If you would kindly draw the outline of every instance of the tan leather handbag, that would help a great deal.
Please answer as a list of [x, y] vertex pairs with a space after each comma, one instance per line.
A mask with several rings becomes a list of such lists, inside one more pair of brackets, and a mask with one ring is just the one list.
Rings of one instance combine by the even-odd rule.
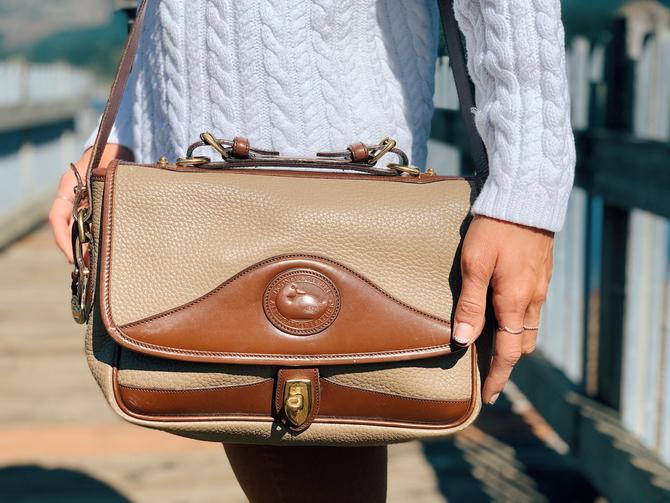
[[[377, 145], [354, 144], [345, 152], [324, 154], [308, 159], [287, 158], [251, 147], [243, 138], [223, 142], [205, 133], [175, 165], [162, 158], [151, 166], [115, 161], [105, 167], [98, 166], [134, 59], [146, 5], [141, 4], [98, 133], [86, 181], [78, 186], [73, 241], [76, 259], [72, 303], [75, 320], [88, 323], [86, 351], [90, 368], [113, 410], [132, 423], [202, 440], [267, 444], [372, 445], [448, 435], [470, 425], [480, 410], [480, 380], [474, 347], [463, 349], [451, 343], [450, 320], [459, 283], [458, 250], [468, 223], [471, 204], [486, 174], [486, 155], [469, 113], [472, 98], [451, 4], [441, 3], [454, 72], [478, 170], [473, 178], [447, 177], [418, 172], [388, 138]], [[208, 144], [222, 155], [220, 163], [194, 154], [195, 149]], [[384, 155], [397, 155], [397, 161], [381, 168], [375, 163]], [[90, 245], [90, 267], [83, 251]]]

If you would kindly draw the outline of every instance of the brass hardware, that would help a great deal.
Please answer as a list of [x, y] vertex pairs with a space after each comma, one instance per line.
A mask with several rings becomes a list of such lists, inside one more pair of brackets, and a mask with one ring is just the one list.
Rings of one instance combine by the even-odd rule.
[[78, 210], [76, 222], [77, 226], [77, 235], [80, 246], [88, 242], [89, 238], [85, 228], [86, 224], [85, 219], [85, 209], [82, 208]]
[[294, 426], [298, 427], [305, 423], [311, 412], [312, 408], [312, 388], [311, 381], [306, 379], [292, 379], [286, 381], [284, 389], [284, 412], [287, 418]]
[[90, 272], [88, 268], [79, 269], [76, 265], [72, 275], [72, 286], [71, 311], [74, 321], [79, 324], [85, 324], [88, 319], [89, 307], [86, 297]]
[[169, 161], [168, 161], [167, 157], [163, 156], [162, 155], [156, 163], [162, 167], [163, 167], [167, 165]]
[[72, 280], [71, 287], [72, 294], [71, 301], [71, 309], [72, 315], [75, 321], [80, 324], [86, 323], [90, 309], [90, 303], [87, 297], [90, 274], [90, 270], [85, 261], [85, 257], [84, 244], [91, 242], [91, 237], [86, 228], [86, 208], [79, 208], [76, 214], [76, 219], [73, 223], [72, 233], [73, 233], [72, 245], [73, 249], [74, 269], [71, 276]]
[[211, 158], [204, 156], [195, 156], [193, 157], [181, 157], [177, 159], [176, 164], [179, 166], [200, 166], [211, 163]]
[[367, 162], [370, 165], [374, 164], [385, 155], [393, 149], [395, 148], [396, 144], [395, 140], [388, 137], [382, 140], [379, 145], [378, 149], [374, 150], [370, 153], [370, 157]]
[[436, 176], [436, 172], [431, 168], [429, 168], [425, 171], [424, 175], [427, 176]]
[[221, 154], [222, 158], [225, 159], [229, 158], [230, 156], [229, 152], [221, 145], [211, 133], [207, 132], [200, 133], [200, 138], [203, 142], [211, 147]]
[[395, 163], [388, 163], [387, 167], [396, 171], [402, 174], [407, 174], [413, 176], [418, 176], [422, 173], [418, 167], [411, 165], [403, 165]]

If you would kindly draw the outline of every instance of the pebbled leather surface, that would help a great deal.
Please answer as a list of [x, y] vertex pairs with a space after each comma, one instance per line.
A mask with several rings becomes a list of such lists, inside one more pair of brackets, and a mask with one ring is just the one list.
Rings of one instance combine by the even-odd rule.
[[208, 364], [167, 360], [141, 355], [132, 351], [122, 350], [117, 379], [122, 386], [168, 390], [181, 390], [246, 385], [260, 382], [268, 378], [273, 378], [276, 374], [276, 369], [271, 366]]
[[[172, 422], [149, 421], [135, 418], [124, 413], [115, 402], [113, 395], [107, 395], [111, 406], [121, 417], [134, 424], [166, 431], [182, 436], [206, 441], [236, 443], [282, 445], [330, 445], [353, 446], [376, 445], [404, 442], [420, 439], [438, 438], [458, 432], [470, 425], [476, 418], [481, 408], [480, 393], [474, 395], [475, 403], [467, 419], [462, 423], [455, 427], [434, 429], [354, 424], [314, 423], [306, 430], [297, 434], [293, 433], [284, 425], [279, 422], [247, 421], [194, 421]], [[478, 371], [477, 374], [477, 389], [480, 385]]]
[[227, 173], [185, 173], [121, 164], [116, 169], [115, 179], [110, 274], [110, 298], [116, 324], [126, 324], [181, 305], [205, 294], [227, 279], [257, 262], [277, 255], [306, 253], [334, 259], [364, 276], [397, 299], [432, 315], [449, 319], [453, 299], [449, 279], [464, 220], [468, 217], [474, 186], [466, 180], [449, 180], [420, 184], [348, 179], [332, 179]]
[[468, 399], [472, 396], [471, 377], [472, 368], [470, 354], [471, 348], [464, 352], [446, 356], [406, 362], [344, 366], [321, 367], [321, 376], [337, 384], [412, 398], [419, 398], [433, 400], [453, 400]]
[[[451, 352], [449, 323], [399, 303], [355, 273], [325, 259], [303, 256], [288, 256], [261, 262], [194, 302], [136, 323], [123, 326], [114, 326], [113, 316], [103, 312], [103, 320], [110, 334], [119, 344], [135, 351], [163, 358], [220, 363], [307, 366], [337, 364], [366, 363], [370, 361], [396, 361], [422, 358]], [[331, 293], [331, 320], [326, 328], [313, 334], [288, 334], [270, 322], [264, 301], [271, 297], [266, 295], [268, 286], [277, 278], [306, 271], [320, 276], [297, 274], [302, 277], [317, 278], [316, 282], [331, 282], [326, 291]], [[310, 283], [302, 283], [293, 276], [273, 299], [287, 302], [283, 295], [309, 288]], [[307, 296], [310, 302], [318, 302], [323, 291], [317, 288]], [[100, 301], [104, 310], [108, 310], [108, 297], [103, 288]], [[297, 310], [296, 316], [305, 316], [304, 311]]]
[[[450, 360], [454, 355], [414, 362], [408, 367], [392, 363], [363, 365], [366, 371], [361, 374], [354, 373], [359, 366], [320, 367], [322, 374], [334, 382], [420, 398], [449, 399], [467, 398], [473, 371], [476, 378], [473, 409], [465, 422], [452, 428], [430, 429], [354, 424], [316, 423], [298, 435], [292, 433], [279, 423], [252, 421], [202, 421], [166, 422], [141, 420], [127, 415], [117, 406], [112, 385], [112, 369], [116, 344], [107, 333], [102, 323], [97, 301], [90, 319], [86, 336], [86, 353], [91, 371], [113, 410], [126, 420], [142, 426], [159, 429], [195, 439], [220, 442], [316, 445], [376, 445], [449, 435], [466, 427], [476, 418], [481, 407], [479, 373], [476, 368], [472, 368], [470, 358], [461, 358], [450, 368]], [[159, 389], [184, 389], [250, 382], [276, 372], [276, 367], [246, 366], [239, 367], [214, 364], [192, 364], [149, 357], [126, 351], [118, 377], [127, 385]], [[93, 212], [93, 232], [96, 240], [100, 229], [100, 214], [103, 186], [102, 182], [94, 180], [92, 186]], [[95, 259], [92, 263], [93, 275], [97, 273]]]

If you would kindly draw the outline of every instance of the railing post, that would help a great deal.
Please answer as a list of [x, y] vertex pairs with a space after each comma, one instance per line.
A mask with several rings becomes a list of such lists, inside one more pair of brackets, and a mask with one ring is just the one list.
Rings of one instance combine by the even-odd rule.
[[116, 0], [116, 9], [123, 12], [127, 16], [128, 20], [128, 30], [130, 31], [134, 22], [137, 6], [137, 0]]
[[[620, 407], [625, 291], [629, 211], [606, 203], [604, 207], [603, 220], [600, 297], [600, 310], [597, 349], [597, 379], [595, 394], [596, 399], [618, 411]], [[606, 127], [611, 130], [630, 131], [633, 123], [634, 79], [635, 65], [633, 60], [629, 58], [626, 43], [627, 27], [626, 18], [618, 18], [613, 23], [612, 38], [607, 51], [606, 70], [606, 80], [608, 84], [605, 117]]]

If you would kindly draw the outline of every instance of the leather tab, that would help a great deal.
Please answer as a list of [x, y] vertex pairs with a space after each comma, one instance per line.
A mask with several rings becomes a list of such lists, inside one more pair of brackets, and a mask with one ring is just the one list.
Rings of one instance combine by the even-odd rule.
[[365, 144], [361, 142], [351, 144], [348, 148], [349, 152], [351, 153], [351, 157], [353, 162], [362, 162], [368, 159], [369, 155], [368, 149]]
[[[274, 410], [277, 420], [289, 427], [293, 431], [298, 432], [303, 431], [311, 425], [318, 413], [320, 402], [320, 386], [319, 373], [317, 368], [306, 369], [282, 369], [278, 371], [274, 402]], [[287, 403], [288, 400], [299, 401], [297, 415], [306, 411], [306, 417], [300, 417], [300, 424], [295, 424], [290, 417], [291, 413], [286, 411], [294, 404]], [[294, 387], [297, 391], [293, 392]]]
[[248, 139], [244, 137], [238, 137], [240, 136], [234, 138], [232, 148], [233, 153], [234, 157], [245, 158], [249, 157], [250, 149], [250, 144]]

